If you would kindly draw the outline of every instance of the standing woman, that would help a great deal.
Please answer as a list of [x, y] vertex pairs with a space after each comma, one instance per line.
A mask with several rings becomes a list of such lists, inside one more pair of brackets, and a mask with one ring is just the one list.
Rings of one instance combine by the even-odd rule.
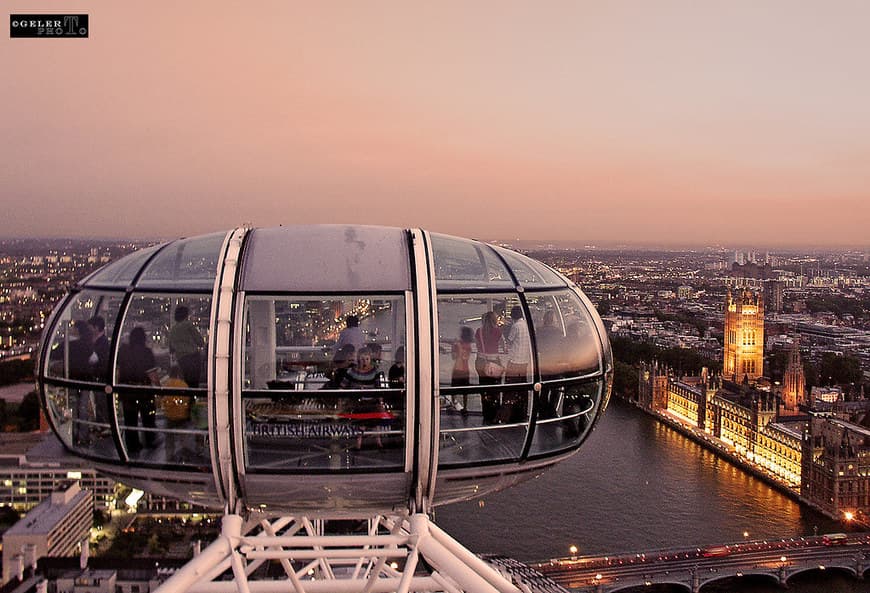
[[[467, 326], [461, 326], [459, 339], [453, 345], [452, 352], [452, 356], [454, 363], [451, 381], [451, 386], [470, 386], [470, 370], [469, 363], [471, 356], [473, 342], [474, 342], [472, 329]], [[452, 406], [454, 410], [459, 411], [464, 415], [467, 415], [468, 394], [467, 393], [462, 395], [463, 401], [461, 405], [456, 399], [456, 395], [452, 396]]]
[[[488, 311], [483, 315], [481, 327], [476, 330], [475, 337], [477, 348], [477, 355], [475, 361], [475, 369], [479, 377], [479, 385], [495, 385], [500, 383], [503, 369], [499, 354], [502, 347], [503, 337], [501, 330], [498, 325], [496, 316], [493, 311]], [[498, 409], [498, 394], [483, 392], [481, 396], [481, 404], [484, 424], [494, 423]]]

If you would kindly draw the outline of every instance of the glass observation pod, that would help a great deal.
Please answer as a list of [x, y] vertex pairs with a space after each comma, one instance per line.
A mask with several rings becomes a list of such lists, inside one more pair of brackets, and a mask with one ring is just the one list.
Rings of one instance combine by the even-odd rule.
[[416, 229], [327, 225], [236, 230], [179, 240], [135, 252], [89, 275], [59, 304], [48, 323], [41, 346], [38, 379], [47, 420], [67, 449], [125, 484], [216, 509], [258, 508], [284, 512], [350, 516], [386, 510], [424, 511], [434, 505], [477, 497], [530, 478], [576, 451], [607, 404], [612, 377], [612, 357], [604, 327], [586, 296], [563, 276], [537, 261], [500, 247]]

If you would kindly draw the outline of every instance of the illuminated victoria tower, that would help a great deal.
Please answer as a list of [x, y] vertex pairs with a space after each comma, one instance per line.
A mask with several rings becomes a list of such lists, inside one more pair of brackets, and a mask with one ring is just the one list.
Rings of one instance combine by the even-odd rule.
[[724, 326], [724, 358], [723, 373], [725, 377], [729, 377], [736, 381], [743, 380], [745, 376], [752, 383], [762, 375], [763, 367], [764, 323], [764, 306], [762, 297], [749, 291], [741, 291], [735, 298], [729, 289], [726, 299]]

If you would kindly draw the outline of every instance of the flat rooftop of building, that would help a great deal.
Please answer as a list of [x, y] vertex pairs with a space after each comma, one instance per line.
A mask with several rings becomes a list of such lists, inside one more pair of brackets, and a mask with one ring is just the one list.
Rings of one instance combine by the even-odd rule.
[[36, 432], [16, 433], [0, 432], [0, 455], [7, 456], [24, 455], [33, 447], [39, 444], [48, 437], [57, 440], [51, 432]]
[[113, 569], [98, 569], [86, 568], [83, 570], [70, 569], [61, 575], [57, 575], [61, 578], [88, 579], [93, 580], [107, 580], [117, 576], [118, 571]]
[[841, 427], [851, 431], [862, 435], [866, 437], [870, 437], [870, 430], [860, 425], [834, 418], [829, 418], [828, 420], [833, 423]]
[[52, 432], [43, 433], [43, 437], [39, 439], [26, 451], [28, 462], [33, 463], [66, 464], [72, 463], [79, 465], [87, 463], [76, 457], [68, 453], [59, 440]]
[[[54, 496], [49, 496], [33, 509], [23, 518], [5, 532], [4, 537], [8, 535], [47, 535], [67, 513], [84, 499], [91, 496], [90, 491], [80, 490], [65, 503], [57, 502]], [[78, 485], [72, 487], [78, 488]]]
[[806, 418], [799, 420], [781, 419], [769, 425], [773, 428], [800, 440], [801, 439], [807, 422]]

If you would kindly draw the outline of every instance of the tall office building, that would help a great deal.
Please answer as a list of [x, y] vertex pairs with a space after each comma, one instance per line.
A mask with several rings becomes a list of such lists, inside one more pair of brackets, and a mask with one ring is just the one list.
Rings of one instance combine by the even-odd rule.
[[729, 289], [726, 299], [724, 326], [724, 348], [723, 375], [735, 381], [742, 381], [745, 377], [752, 383], [762, 375], [763, 369], [764, 325], [764, 300], [757, 294], [747, 290], [740, 291], [735, 298]]
[[783, 305], [784, 293], [783, 284], [781, 281], [773, 280], [767, 280], [765, 283], [765, 300], [766, 308], [775, 314], [779, 314], [783, 312]]
[[3, 584], [19, 573], [23, 564], [30, 565], [43, 556], [57, 557], [75, 555], [81, 542], [87, 538], [93, 519], [93, 500], [90, 491], [80, 489], [77, 483], [71, 482], [53, 493], [3, 534]]

